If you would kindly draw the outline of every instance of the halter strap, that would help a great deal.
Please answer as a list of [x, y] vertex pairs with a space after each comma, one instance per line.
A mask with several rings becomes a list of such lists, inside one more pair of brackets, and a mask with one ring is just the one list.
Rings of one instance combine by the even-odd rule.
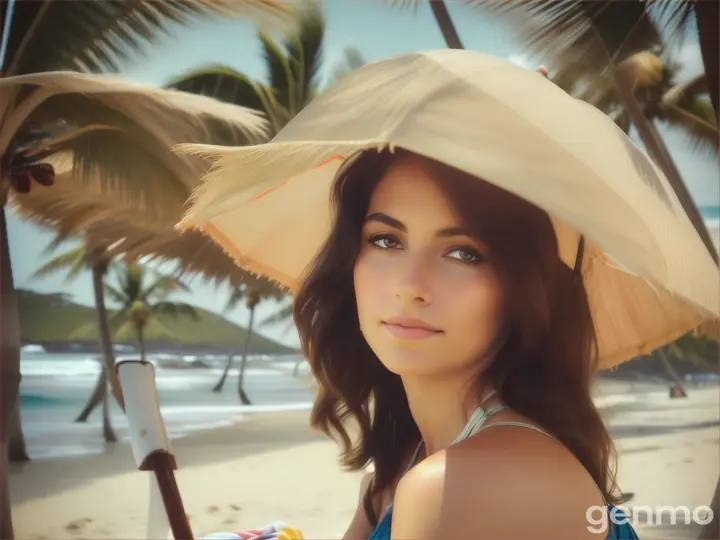
[[[479, 405], [473, 412], [460, 434], [456, 437], [452, 443], [453, 445], [464, 440], [478, 432], [482, 427], [488, 418], [506, 409], [506, 405], [499, 403], [493, 404], [486, 408], [481, 406], [498, 393], [493, 389], [486, 392], [481, 399]], [[417, 462], [421, 450], [423, 446], [423, 440], [421, 439], [418, 444], [408, 465], [405, 472], [409, 471]]]

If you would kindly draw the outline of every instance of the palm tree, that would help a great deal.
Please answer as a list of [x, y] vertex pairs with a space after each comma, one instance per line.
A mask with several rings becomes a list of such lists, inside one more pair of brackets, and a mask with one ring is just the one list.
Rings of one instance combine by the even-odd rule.
[[[284, 332], [287, 333], [294, 327], [293, 320], [293, 307], [291, 303], [284, 306], [274, 313], [264, 319], [260, 324], [260, 326], [273, 326], [280, 323], [285, 325]], [[296, 361], [293, 370], [293, 376], [295, 377], [298, 375], [300, 366], [304, 360], [304, 357], [299, 357]]]
[[322, 55], [322, 45], [325, 29], [325, 20], [320, 4], [313, 0], [303, 4], [297, 15], [297, 26], [286, 35], [282, 43], [278, 43], [262, 32], [259, 36], [267, 68], [267, 83], [252, 80], [229, 66], [208, 66], [191, 71], [170, 81], [167, 87], [203, 95], [210, 95], [220, 100], [260, 111], [266, 116], [270, 124], [270, 137], [272, 137], [314, 98], [318, 89], [317, 79]]
[[334, 66], [330, 77], [329, 84], [333, 84], [339, 81], [352, 72], [366, 64], [366, 60], [360, 50], [352, 46], [345, 46], [342, 57]]
[[[103, 188], [116, 187], [121, 191], [148, 194], [146, 178], [158, 184], [164, 175], [137, 175], [139, 168], [119, 167], [125, 159], [114, 157], [124, 153], [148, 164], [154, 162], [154, 172], [159, 172], [158, 159], [147, 159], [154, 148], [166, 149], [176, 142], [213, 142], [203, 139], [211, 124], [228, 132], [237, 119], [226, 124], [222, 115], [201, 116], [197, 109], [173, 127], [175, 117], [169, 110], [182, 114], [185, 108], [178, 101], [154, 99], [146, 99], [132, 111], [127, 101], [136, 101], [137, 94], [117, 92], [111, 95], [80, 88], [78, 80], [53, 70], [97, 72], [117, 70], [119, 65], [174, 25], [190, 24], [199, 17], [215, 13], [288, 15], [289, 10], [277, 0], [170, 0], [163, 2], [90, 0], [70, 3], [51, 0], [16, 2], [0, 0], [0, 26], [3, 32], [4, 57], [0, 59], [0, 248], [1, 272], [0, 292], [3, 326], [3, 347], [0, 362], [0, 385], [2, 392], [0, 419], [0, 459], [27, 460], [18, 407], [20, 368], [20, 336], [17, 303], [8, 246], [5, 207], [10, 191], [26, 192], [34, 185], [46, 185], [53, 182], [54, 170], [47, 157], [65, 148], [73, 152], [73, 170], [85, 178], [100, 170], [104, 175]], [[3, 464], [0, 471], [0, 538], [14, 538], [7, 484], [7, 468]], [[178, 127], [182, 133], [180, 140], [172, 139]], [[86, 136], [92, 131], [101, 138], [92, 140]]]
[[[688, 2], [678, 8], [684, 10], [681, 16], [694, 9], [699, 39], [700, 48], [711, 101], [715, 114], [716, 125], [720, 125], [720, 28], [720, 3], [711, 1]], [[720, 537], [720, 529], [716, 528], [715, 536]], [[717, 508], [717, 499], [716, 504], [713, 508]]]
[[[105, 283], [105, 291], [109, 298], [120, 306], [111, 319], [113, 334], [119, 341], [133, 337], [137, 342], [141, 361], [146, 361], [146, 341], [148, 326], [152, 324], [170, 336], [174, 336], [173, 332], [165, 328], [163, 322], [169, 318], [188, 317], [196, 321], [200, 318], [194, 307], [184, 302], [170, 301], [169, 298], [173, 293], [190, 291], [187, 285], [176, 275], [165, 275], [153, 272], [139, 263], [126, 263], [117, 266], [115, 272], [115, 284]], [[87, 334], [87, 328], [80, 328], [75, 335]]]
[[[252, 80], [229, 66], [209, 66], [191, 71], [169, 82], [168, 87], [204, 95], [211, 95], [218, 99], [264, 112], [270, 123], [270, 138], [279, 131], [314, 98], [318, 90], [317, 80], [321, 58], [325, 27], [325, 20], [320, 5], [314, 1], [307, 3], [297, 16], [297, 28], [285, 36], [282, 45], [261, 32], [259, 37], [267, 65], [267, 83]], [[282, 293], [271, 284], [257, 286], [250, 283], [233, 286], [226, 310], [232, 309], [243, 299], [251, 313], [239, 371], [238, 391], [242, 404], [252, 403], [244, 389], [244, 377], [251, 333], [254, 323], [255, 307], [266, 296], [280, 297]], [[345, 65], [336, 66], [334, 79], [341, 77], [356, 65], [362, 65], [364, 61], [358, 50], [345, 50]], [[218, 393], [222, 390], [232, 365], [233, 353], [229, 352], [224, 372], [213, 390]]]
[[[33, 278], [42, 278], [61, 271], [66, 272], [68, 281], [74, 281], [84, 269], [89, 269], [93, 277], [93, 285], [101, 351], [104, 358], [96, 387], [87, 404], [75, 422], [85, 422], [96, 406], [103, 403], [103, 430], [107, 442], [114, 442], [116, 438], [110, 425], [109, 408], [105, 403], [108, 398], [107, 386], [109, 382], [112, 393], [120, 406], [124, 409], [124, 402], [121, 388], [113, 371], [108, 372], [107, 366], [114, 365], [115, 360], [104, 298], [104, 279], [109, 267], [112, 263], [97, 250], [89, 249], [84, 245], [80, 245], [54, 257], [35, 272]], [[56, 246], [52, 242], [48, 251]]]
[[[90, 71], [117, 70], [118, 66], [173, 25], [188, 24], [205, 15], [262, 9], [283, 12], [282, 6], [273, 0], [250, 0], [241, 2], [198, 0], [149, 3], [138, 0], [118, 2], [93, 0], [69, 4], [55, 0], [41, 0], [34, 2], [15, 2], [10, 22], [10, 2], [0, 1], [0, 14], [4, 28], [8, 28], [4, 61], [0, 67], [0, 222], [5, 236], [4, 208], [10, 192], [23, 193], [36, 186], [53, 184], [56, 163], [51, 162], [52, 156], [65, 151], [71, 152], [73, 171], [84, 177], [93, 176], [104, 189], [114, 188], [150, 200], [159, 195], [144, 181], [148, 176], [156, 186], [169, 178], [169, 172], [179, 170], [161, 158], [162, 151], [176, 142], [187, 142], [189, 136], [201, 142], [211, 124], [228, 132], [240, 133], [237, 116], [229, 122], [222, 120], [233, 116], [227, 109], [223, 115], [194, 100], [196, 110], [179, 121], [173, 113], [182, 114], [189, 102], [180, 96], [162, 95], [148, 88], [116, 85], [115, 80], [54, 70]], [[8, 251], [0, 253], [3, 276], [3, 320], [8, 321], [2, 360], [3, 414], [0, 424], [6, 434], [10, 424], [19, 426], [19, 422], [9, 422], [9, 415], [15, 414], [19, 371], [19, 332], [15, 323], [18, 314], [11, 312], [16, 304]], [[9, 514], [3, 510], [0, 537], [12, 537], [12, 529]], [[21, 432], [16, 431], [0, 439], [21, 440]], [[173, 137], [178, 128], [183, 133], [177, 141]], [[169, 181], [165, 188], [173, 191]]]
[[[146, 100], [132, 112], [128, 104], [137, 94], [119, 92], [102, 95], [82, 89], [78, 80], [56, 70], [96, 72], [117, 70], [119, 65], [174, 25], [190, 24], [200, 16], [221, 13], [258, 13], [286, 15], [288, 10], [276, 0], [169, 0], [161, 3], [139, 0], [66, 2], [46, 0], [16, 2], [0, 0], [0, 26], [5, 55], [0, 60], [0, 248], [1, 272], [0, 292], [3, 326], [3, 345], [0, 369], [2, 395], [0, 415], [0, 459], [12, 458], [27, 460], [17, 406], [19, 393], [19, 351], [20, 337], [17, 303], [9, 254], [5, 210], [9, 192], [27, 192], [33, 184], [42, 186], [54, 182], [54, 167], [46, 161], [50, 155], [65, 149], [73, 151], [73, 170], [85, 177], [99, 169], [106, 175], [102, 184], [106, 189], [113, 184], [124, 192], [133, 184], [135, 194], [147, 192], [144, 180], [150, 178], [159, 183], [161, 176], [129, 174], [129, 167], [117, 168], [128, 154], [148, 166], [151, 162], [149, 149], [168, 146], [175, 131], [169, 109], [184, 110], [178, 102], [155, 100], [159, 108], [141, 107], [154, 100]], [[14, 538], [6, 476], [7, 468], [3, 464], [0, 471], [0, 538]], [[182, 142], [188, 142], [187, 134], [200, 143], [212, 119], [207, 117], [185, 124]], [[213, 122], [228, 129], [217, 115]], [[7, 453], [7, 448], [16, 448], [18, 452]], [[153, 170], [158, 173], [157, 158]], [[144, 115], [150, 123], [139, 120]]]
[[[505, 1], [492, 7], [496, 13], [522, 12], [525, 20], [521, 32], [526, 42], [534, 52], [546, 54], [551, 51], [563, 66], [571, 66], [574, 73], [602, 74], [609, 70], [618, 96], [649, 153], [664, 172], [684, 209], [714, 260], [718, 263], [718, 255], [703, 220], [652, 121], [648, 120], [638, 100], [637, 92], [642, 88], [642, 70], [637, 53], [656, 53], [662, 49], [660, 34], [650, 16], [652, 10], [663, 16], [666, 29], [682, 32], [696, 22], [705, 72], [704, 86], [708, 89], [715, 116], [714, 127], [720, 125], [720, 49], [719, 45], [720, 3], [715, 1], [656, 2], [652, 0], [639, 0], [620, 2], [609, 0], [559, 0], [554, 2], [521, 3]], [[701, 531], [700, 538], [717, 538], [720, 533], [720, 481], [719, 477], [711, 505], [716, 518]], [[667, 92], [663, 100], [665, 105], [670, 106], [693, 94], [688, 85], [680, 92]], [[538, 16], [528, 18], [528, 14]]]
[[[662, 51], [664, 46], [660, 31], [652, 17], [653, 13], [664, 14], [668, 28], [686, 27], [695, 14], [695, 6], [704, 2], [659, 3], [648, 0], [632, 0], [621, 2], [610, 0], [560, 0], [552, 3], [490, 3], [491, 12], [500, 15], [522, 16], [518, 30], [534, 54], [544, 54], [554, 64], [578, 79], [578, 85], [595, 86], [600, 79], [605, 87], [609, 78], [620, 102], [636, 129], [648, 152], [665, 174], [684, 209], [714, 260], [718, 262], [718, 256], [703, 220], [653, 122], [646, 117], [638, 97], [638, 91], [649, 86], [646, 77], [662, 80], [663, 65], [647, 60]], [[708, 80], [709, 88], [718, 82]]]
[[[654, 120], [661, 120], [684, 131], [695, 145], [717, 154], [718, 128], [709, 101], [699, 96], [706, 87], [706, 78], [701, 76], [680, 85], [675, 79], [679, 66], [671, 62], [664, 62], [648, 49], [661, 50], [660, 34], [650, 17], [637, 2], [626, 2], [623, 8], [607, 7], [607, 12], [593, 11], [596, 6], [585, 6], [589, 33], [571, 48], [563, 49], [557, 54], [558, 64], [553, 77], [554, 82], [570, 93], [593, 104], [611, 116], [624, 131], [628, 132], [632, 121], [654, 159], [662, 167], [673, 184], [676, 193], [691, 216], [694, 209], [699, 233], [707, 232], [701, 217], [690, 197], [676, 167], [654, 125]], [[636, 23], [636, 33], [627, 38], [627, 32], [614, 26], [605, 17], [620, 15], [611, 9], [620, 9], [628, 19], [632, 14]], [[669, 350], [661, 347], [655, 354], [682, 394], [686, 394], [681, 380], [668, 360]], [[718, 257], [709, 235], [707, 235], [711, 253]], [[622, 58], [622, 54], [629, 54], [617, 64], [614, 57]]]
[[[261, 301], [267, 298], [279, 299], [286, 295], [284, 291], [271, 283], [263, 280], [259, 280], [254, 284], [245, 284], [233, 287], [226, 306], [226, 312], [235, 309], [243, 300], [250, 313], [238, 377], [238, 392], [241, 402], [246, 405], [252, 404], [244, 389], [244, 378], [246, 365], [254, 324], [255, 310]], [[233, 356], [232, 351], [228, 356], [225, 369], [219, 381], [212, 391], [220, 392], [226, 380], [232, 364]]]
[[[459, 35], [450, 15], [445, 0], [427, 0], [430, 6], [433, 16], [449, 49], [465, 49], [462, 43]], [[426, 0], [393, 0], [392, 3], [396, 4], [403, 8], [409, 7], [416, 10], [420, 5], [424, 4]]]
[[[121, 257], [127, 261], [135, 261], [143, 259], [147, 262], [154, 260], [176, 263], [178, 274], [185, 276], [202, 275], [205, 280], [212, 282], [217, 286], [229, 285], [242, 292], [253, 290], [263, 297], [281, 298], [287, 293], [272, 282], [244, 270], [216, 243], [200, 231], [194, 230], [179, 232], [172, 226], [182, 216], [178, 207], [176, 217], [168, 222], [160, 220], [148, 220], [146, 216], [113, 197], [77, 194], [77, 180], [63, 178], [66, 173], [61, 173], [56, 185], [40, 191], [14, 197], [16, 207], [24, 217], [56, 229], [55, 243], [71, 235], [86, 224], [89, 216], [108, 216], [99, 221], [94, 221], [84, 236], [86, 249], [103, 249], [108, 258]], [[232, 349], [229, 353], [224, 380], [232, 364], [233, 354]]]
[[429, 2], [434, 17], [449, 49], [464, 49], [458, 33], [447, 9], [446, 3], [442, 0], [430, 0]]
[[[563, 57], [562, 65], [572, 60], [574, 76], [581, 72], [596, 74], [609, 69], [618, 94], [650, 154], [666, 175], [683, 207], [714, 260], [718, 263], [718, 256], [700, 213], [692, 200], [670, 155], [651, 122], [644, 117], [634, 95], [638, 85], [638, 69], [633, 61], [622, 62], [638, 52], [658, 49], [662, 44], [659, 32], [649, 14], [654, 10], [667, 16], [666, 25], [671, 28], [686, 28], [693, 17], [697, 21], [700, 43], [716, 120], [714, 124], [718, 126], [718, 60], [718, 15], [720, 10], [714, 1], [700, 2], [687, 0], [673, 3], [650, 0], [629, 0], [622, 2], [611, 0], [559, 0], [552, 2], [508, 2], [504, 0], [489, 0], [472, 4], [497, 16], [510, 15], [525, 40], [537, 54], [554, 54], [556, 60]], [[429, 0], [433, 14], [449, 48], [464, 49], [444, 2], [440, 0]], [[421, 0], [396, 0], [395, 3], [417, 7]]]
[[[271, 125], [269, 136], [273, 136], [314, 98], [318, 91], [317, 77], [322, 56], [322, 43], [324, 38], [325, 22], [321, 7], [315, 2], [310, 2], [299, 12], [297, 29], [287, 35], [282, 46], [261, 32], [259, 36], [267, 64], [268, 83], [251, 80], [243, 74], [227, 66], [210, 66], [189, 72], [169, 82], [168, 87], [205, 95], [261, 111], [270, 119]], [[332, 84], [366, 63], [358, 48], [345, 47], [342, 58], [334, 67], [328, 83]], [[250, 328], [254, 322], [254, 311], [250, 306], [255, 300], [254, 285], [242, 285], [233, 287], [228, 310], [244, 297], [251, 312]], [[289, 320], [291, 315], [289, 309], [284, 309], [260, 324], [265, 325]], [[221, 391], [232, 364], [233, 356], [230, 352], [223, 374], [213, 390]], [[243, 403], [250, 403], [243, 389], [243, 378], [246, 353], [241, 362], [239, 382], [239, 393]], [[277, 289], [263, 285], [263, 289], [271, 291], [269, 295], [278, 297]]]
[[[661, 45], [661, 35], [651, 16], [663, 25], [663, 29], [672, 34], [683, 36], [692, 26], [696, 27], [710, 98], [715, 114], [716, 124], [720, 124], [720, 66], [719, 28], [720, 24], [720, 3], [713, 1], [679, 0], [675, 2], [663, 2], [655, 0], [628, 0], [621, 2], [610, 0], [557, 0], [553, 2], [507, 2], [503, 0], [487, 0], [483, 2], [473, 2], [473, 5], [495, 16], [508, 16], [526, 43], [536, 52], [543, 54], [554, 54], [560, 50], [566, 53], [572, 48], [576, 49], [576, 60], [583, 63], [588, 70], [605, 69], [608, 54], [618, 63], [635, 53]], [[395, 0], [404, 4], [418, 4], [419, 0]], [[605, 51], [598, 50], [598, 45], [604, 46]], [[434, 5], [436, 0], [428, 0]]]
[[[665, 61], [649, 51], [644, 51], [635, 54], [627, 60], [635, 69], [634, 79], [636, 80], [635, 99], [643, 114], [649, 121], [664, 121], [671, 127], [684, 131], [688, 139], [695, 147], [718, 155], [717, 143], [718, 131], [710, 101], [701, 94], [706, 91], [705, 76], [698, 76], [687, 82], [679, 83], [676, 75], [681, 66], [672, 59]], [[631, 123], [629, 112], [615, 86], [613, 78], [606, 72], [588, 77], [584, 74], [575, 72], [572, 66], [566, 67], [560, 65], [555, 68], [551, 80], [576, 98], [587, 101], [613, 118], [622, 130], [629, 133]]]

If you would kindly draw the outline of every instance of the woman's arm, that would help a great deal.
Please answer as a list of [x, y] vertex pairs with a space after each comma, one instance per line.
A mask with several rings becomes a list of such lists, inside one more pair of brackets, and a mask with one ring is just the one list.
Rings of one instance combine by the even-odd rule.
[[364, 498], [372, 477], [372, 473], [368, 473], [363, 476], [361, 483], [358, 504], [352, 520], [342, 540], [367, 540], [373, 530], [372, 526], [365, 515], [364, 506]]

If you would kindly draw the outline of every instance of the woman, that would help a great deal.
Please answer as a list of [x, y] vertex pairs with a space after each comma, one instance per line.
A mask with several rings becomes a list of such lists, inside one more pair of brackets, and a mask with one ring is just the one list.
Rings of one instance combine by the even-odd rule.
[[652, 350], [705, 323], [720, 319], [718, 271], [659, 169], [603, 113], [571, 97], [538, 75], [478, 51], [442, 50], [401, 55], [364, 66], [316, 98], [268, 144], [235, 149], [186, 146], [185, 152], [202, 153], [214, 163], [180, 228], [200, 227], [243, 266], [295, 291], [294, 316], [304, 351], [320, 386], [311, 422], [342, 442], [344, 465], [353, 471], [374, 465], [344, 539], [465, 538], [533, 539], [638, 538], [614, 505], [618, 502], [612, 443], [590, 397], [591, 374]]
[[[361, 501], [344, 538], [348, 540], [404, 538], [493, 538], [574, 539], [608, 537], [607, 521], [597, 522], [607, 504], [617, 503], [612, 443], [589, 394], [596, 358], [593, 325], [582, 281], [582, 254], [571, 269], [558, 258], [558, 245], [548, 214], [498, 188], [434, 161], [401, 150], [365, 153], [338, 177], [333, 190], [337, 220], [322, 252], [295, 299], [294, 314], [303, 348], [320, 385], [311, 424], [343, 440], [343, 464], [355, 471], [373, 463], [375, 472], [361, 494]], [[359, 440], [352, 444], [347, 420], [359, 426]], [[628, 524], [619, 532], [621, 538], [635, 538]]]

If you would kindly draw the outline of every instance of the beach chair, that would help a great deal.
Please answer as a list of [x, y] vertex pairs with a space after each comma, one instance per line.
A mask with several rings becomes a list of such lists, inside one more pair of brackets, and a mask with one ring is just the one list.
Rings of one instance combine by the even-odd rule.
[[174, 473], [177, 467], [160, 410], [153, 363], [145, 361], [128, 360], [117, 362], [115, 370], [125, 397], [125, 409], [129, 430], [129, 437], [136, 465], [140, 471], [149, 471], [149, 496], [147, 530], [147, 539], [167, 539], [169, 531], [175, 540], [193, 540], [194, 538], [178, 488]]

